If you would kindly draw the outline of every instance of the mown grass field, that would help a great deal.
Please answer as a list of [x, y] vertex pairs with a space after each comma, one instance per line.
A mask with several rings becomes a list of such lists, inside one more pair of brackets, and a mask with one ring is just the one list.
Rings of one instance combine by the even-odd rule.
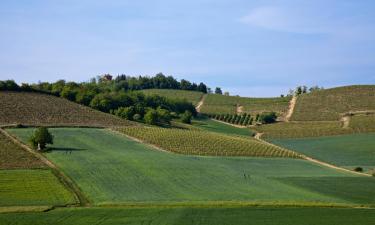
[[131, 124], [130, 122], [119, 118], [109, 114], [103, 113], [81, 105], [72, 102], [65, 99], [49, 95], [35, 93], [17, 92], [8, 92], [0, 91], [0, 125], [18, 124], [29, 125], [65, 126], [87, 126], [102, 127], [128, 125]]
[[203, 117], [199, 118], [197, 118], [192, 121], [192, 125], [203, 130], [231, 135], [239, 135], [247, 137], [252, 137], [253, 133], [250, 129], [246, 128], [240, 128], [236, 127], [226, 124], [207, 118]]
[[233, 136], [210, 132], [194, 130], [173, 129], [169, 128], [143, 127], [135, 127], [129, 126], [122, 128], [117, 128], [118, 131], [141, 140], [145, 142], [159, 147], [172, 152], [191, 155], [202, 155], [225, 156], [245, 156], [268, 157], [275, 157], [298, 158], [300, 156], [294, 152], [271, 145], [266, 144], [248, 136], [248, 137]]
[[315, 92], [308, 94], [304, 94], [298, 97], [293, 115], [292, 114], [291, 120], [298, 121], [330, 121], [339, 120], [344, 113], [371, 110], [375, 110], [375, 85], [357, 85], [355, 86], [350, 86], [334, 88]]
[[44, 224], [65, 225], [109, 225], [126, 224], [133, 225], [137, 224], [170, 225], [227, 225], [315, 225], [372, 225], [375, 220], [375, 214], [373, 209], [351, 209], [329, 208], [251, 208], [243, 208], [101, 208], [59, 209], [44, 213], [14, 213], [0, 214], [0, 225], [40, 225]]
[[26, 151], [16, 144], [2, 133], [0, 131], [0, 169], [8, 169], [31, 168], [43, 168], [47, 166], [40, 160], [34, 156], [30, 153]]
[[232, 96], [227, 96], [214, 94], [210, 94], [206, 96], [206, 97], [203, 105], [201, 109], [201, 113], [214, 114], [233, 114], [237, 113], [237, 106], [243, 106], [243, 112], [249, 113], [253, 115], [264, 112], [269, 112], [273, 111], [280, 115], [284, 114], [288, 109], [289, 105], [290, 97], [278, 98], [251, 98]]
[[[275, 144], [297, 151], [314, 158], [340, 166], [351, 168], [357, 167], [358, 166], [369, 169], [375, 168], [375, 133], [369, 133], [367, 134], [358, 134], [327, 137], [312, 138], [290, 139], [272, 139], [271, 141]], [[373, 182], [375, 183], [375, 178]]]
[[140, 91], [147, 95], [157, 95], [166, 97], [171, 99], [186, 100], [189, 102], [190, 102], [195, 105], [197, 105], [204, 93], [196, 91], [181, 90], [165, 89], [146, 89]]
[[30, 170], [0, 170], [0, 207], [9, 206], [35, 206], [46, 205], [50, 206], [55, 205], [64, 205], [77, 203], [72, 193], [67, 190], [58, 180], [50, 170], [42, 169], [36, 169]]
[[[101, 129], [67, 128], [50, 129], [55, 136], [55, 143], [50, 153], [46, 153], [47, 157], [55, 163], [70, 177], [74, 180], [86, 196], [96, 205], [129, 204], [204, 204], [208, 205], [212, 203], [227, 204], [246, 203], [271, 204], [303, 204], [307, 205], [324, 204], [353, 204], [359, 202], [365, 205], [374, 203], [371, 197], [375, 195], [375, 190], [372, 186], [366, 187], [369, 178], [359, 181], [357, 176], [320, 166], [304, 160], [296, 159], [274, 158], [220, 157], [207, 157], [182, 155], [159, 151], [115, 133]], [[339, 186], [340, 182], [333, 183], [321, 190], [317, 188], [309, 188], [310, 181], [328, 178], [334, 178], [338, 181], [343, 179], [369, 191], [363, 192], [354, 192], [346, 186]], [[33, 129], [12, 129], [10, 131], [25, 140]], [[307, 186], [302, 188], [300, 184], [284, 183], [290, 177], [303, 179]], [[335, 189], [340, 194], [330, 195], [326, 193], [327, 188]], [[365, 201], [360, 200], [367, 196], [371, 200]]]

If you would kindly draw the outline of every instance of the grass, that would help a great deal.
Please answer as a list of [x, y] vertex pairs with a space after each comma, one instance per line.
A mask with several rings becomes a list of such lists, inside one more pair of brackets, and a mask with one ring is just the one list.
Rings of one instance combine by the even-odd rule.
[[258, 113], [274, 111], [279, 115], [284, 114], [288, 109], [290, 97], [278, 98], [250, 98], [234, 96], [227, 96], [214, 94], [210, 94], [206, 96], [206, 97], [203, 105], [201, 109], [201, 113], [214, 114], [235, 114], [237, 111], [237, 106], [243, 106], [243, 112], [250, 113], [252, 116]]
[[[150, 204], [166, 204], [181, 203], [186, 205], [211, 202], [228, 203], [281, 204], [304, 204], [308, 205], [325, 204], [354, 204], [345, 196], [333, 196], [296, 185], [284, 183], [277, 178], [299, 177], [303, 178], [336, 177], [344, 177], [353, 178], [352, 182], [361, 185], [354, 175], [328, 168], [300, 159], [269, 158], [225, 157], [207, 157], [182, 155], [159, 151], [140, 143], [103, 129], [65, 128], [50, 129], [55, 136], [55, 142], [51, 151], [45, 155], [73, 179], [87, 197], [96, 205], [126, 205], [139, 203]], [[14, 129], [9, 130], [24, 140], [28, 137], [33, 129]], [[339, 190], [347, 188], [332, 184], [332, 188]], [[363, 196], [359, 192], [352, 192], [353, 196]], [[375, 196], [375, 189], [372, 189], [371, 196]]]
[[256, 126], [252, 128], [258, 132], [263, 133], [262, 138], [268, 139], [273, 138], [294, 138], [313, 137], [326, 136], [346, 134], [350, 134], [356, 132], [355, 130], [351, 129], [342, 129], [342, 123], [338, 121], [331, 121], [311, 122], [307, 122], [288, 122], [290, 123], [281, 122]]
[[370, 114], [372, 115], [358, 115], [352, 116], [350, 120], [349, 127], [354, 130], [362, 132], [366, 131], [369, 132], [375, 132], [375, 114]]
[[295, 139], [278, 139], [272, 140], [273, 143], [297, 151], [314, 158], [340, 166], [351, 168], [359, 166], [365, 168], [375, 168], [375, 133], [370, 133], [368, 134], [362, 134], [346, 135], [330, 137], [309, 138]]
[[168, 224], [191, 225], [227, 225], [231, 224], [242, 225], [313, 225], [372, 225], [375, 220], [375, 214], [373, 209], [351, 209], [329, 208], [250, 208], [247, 207], [243, 208], [82, 208], [60, 209], [44, 213], [14, 213], [0, 214], [0, 225], [37, 225], [44, 224], [67, 225], [90, 225], [94, 224], [99, 225], [130, 224], [128, 225], [144, 224], [163, 225]]
[[0, 170], [0, 206], [32, 206], [59, 205], [74, 204], [75, 202], [74, 196], [62, 185], [50, 170], [35, 169], [37, 170]]
[[196, 91], [181, 90], [167, 89], [146, 89], [140, 91], [147, 95], [157, 95], [166, 97], [171, 99], [186, 100], [189, 102], [190, 102], [195, 105], [197, 105], [204, 93]]
[[298, 121], [330, 121], [339, 120], [344, 113], [350, 112], [370, 110], [375, 110], [375, 85], [358, 85], [354, 86], [349, 86], [329, 89], [302, 95], [298, 97], [293, 115], [292, 114], [291, 120]]
[[145, 142], [159, 147], [172, 152], [193, 155], [203, 155], [226, 156], [245, 156], [268, 157], [283, 157], [298, 158], [299, 155], [289, 150], [266, 144], [250, 137], [245, 137], [225, 135], [211, 132], [192, 130], [175, 129], [167, 128], [145, 127], [129, 127], [119, 128], [118, 131], [141, 140]]
[[109, 114], [103, 113], [58, 97], [43, 94], [24, 92], [0, 92], [0, 125], [18, 124], [29, 125], [67, 126], [84, 126], [105, 127], [112, 126], [129, 125], [130, 122], [119, 118]]
[[25, 168], [23, 169], [30, 168], [43, 168], [47, 166], [42, 162], [42, 161], [23, 149], [12, 141], [2, 133], [0, 131], [0, 169], [16, 169]]
[[221, 133], [231, 135], [238, 135], [242, 136], [249, 137], [253, 135], [253, 133], [250, 129], [246, 128], [240, 128], [209, 119], [208, 118], [200, 117], [201, 118], [197, 118], [192, 121], [192, 125], [195, 127], [200, 128], [207, 131]]

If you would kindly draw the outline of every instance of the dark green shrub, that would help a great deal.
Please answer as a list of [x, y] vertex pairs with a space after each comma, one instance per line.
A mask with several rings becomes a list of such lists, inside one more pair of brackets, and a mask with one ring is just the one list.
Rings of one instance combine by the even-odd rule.
[[359, 172], [363, 172], [363, 168], [361, 167], [356, 167], [355, 166], [354, 171]]

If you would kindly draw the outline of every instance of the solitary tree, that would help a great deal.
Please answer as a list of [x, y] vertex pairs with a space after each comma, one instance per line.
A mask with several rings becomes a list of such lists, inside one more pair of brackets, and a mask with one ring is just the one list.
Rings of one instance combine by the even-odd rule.
[[219, 94], [222, 95], [222, 91], [220, 87], [216, 87], [215, 90], [215, 94]]
[[190, 111], [185, 111], [181, 116], [181, 120], [182, 122], [187, 124], [191, 124], [192, 114]]
[[44, 127], [40, 127], [33, 133], [29, 140], [33, 147], [38, 150], [44, 150], [47, 144], [53, 144], [53, 135], [50, 133], [49, 133], [48, 129]]

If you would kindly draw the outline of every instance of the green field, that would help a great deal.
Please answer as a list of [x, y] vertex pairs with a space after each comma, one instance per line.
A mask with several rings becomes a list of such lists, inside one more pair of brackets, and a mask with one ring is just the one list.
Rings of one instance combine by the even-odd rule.
[[300, 95], [297, 100], [293, 115], [292, 114], [291, 120], [298, 121], [330, 121], [339, 120], [344, 113], [360, 111], [375, 110], [375, 85], [357, 85], [353, 86], [350, 86], [334, 88], [320, 91], [312, 92], [314, 93]]
[[288, 109], [290, 97], [278, 98], [250, 98], [234, 96], [227, 96], [214, 94], [210, 94], [206, 96], [206, 97], [203, 105], [201, 109], [201, 113], [214, 114], [235, 114], [237, 106], [243, 106], [243, 112], [249, 113], [252, 115], [259, 113], [272, 111], [276, 112], [280, 115], [284, 114]]
[[50, 170], [38, 169], [32, 170], [0, 170], [0, 207], [9, 206], [29, 206], [52, 205], [63, 205], [76, 203], [74, 196], [62, 185]]
[[367, 134], [358, 134], [327, 137], [312, 138], [292, 139], [272, 139], [271, 141], [275, 144], [297, 151], [314, 158], [340, 166], [351, 168], [359, 166], [370, 169], [375, 168], [375, 133], [371, 133]]
[[159, 147], [172, 152], [193, 155], [233, 156], [245, 156], [268, 157], [281, 157], [298, 158], [300, 156], [294, 152], [278, 147], [261, 142], [251, 137], [236, 136], [196, 130], [148, 127], [135, 127], [129, 126], [127, 127], [117, 129], [118, 131], [141, 140], [145, 142]]
[[[139, 203], [150, 204], [225, 204], [229, 202], [233, 204], [253, 203], [296, 204], [310, 205], [321, 204], [354, 204], [360, 202], [364, 204], [374, 204], [370, 196], [375, 196], [375, 188], [371, 186], [365, 187], [369, 180], [358, 180], [357, 176], [322, 167], [307, 161], [296, 159], [267, 158], [225, 157], [205, 157], [181, 155], [156, 150], [106, 130], [98, 129], [70, 128], [56, 128], [51, 130], [55, 136], [55, 142], [51, 152], [46, 154], [48, 158], [58, 165], [66, 174], [74, 180], [88, 198], [96, 205], [110, 204], [135, 204]], [[359, 187], [366, 188], [367, 192], [357, 192], [347, 189], [347, 185], [341, 186], [331, 182], [331, 188], [336, 190], [340, 194], [331, 195], [327, 194], [327, 187], [321, 190], [319, 188], [312, 190], [308, 187], [303, 187], [299, 184], [284, 183], [290, 178], [304, 180], [309, 187], [310, 180], [315, 181], [321, 179], [334, 178], [338, 181], [342, 179]], [[10, 131], [25, 140], [33, 129], [12, 129]], [[362, 201], [367, 195], [368, 201]], [[349, 192], [352, 196], [348, 199]]]
[[2, 133], [0, 131], [0, 169], [8, 169], [31, 168], [42, 168], [47, 166], [40, 160], [16, 144]]
[[170, 225], [274, 225], [372, 225], [375, 220], [375, 213], [373, 209], [348, 209], [326, 208], [244, 208], [129, 208], [93, 208], [59, 209], [44, 213], [14, 213], [0, 214], [0, 225], [45, 225], [49, 224], [60, 225], [113, 225], [126, 224], [133, 225], [137, 224]]
[[165, 89], [146, 89], [140, 91], [147, 95], [157, 95], [166, 97], [171, 99], [186, 100], [189, 102], [190, 102], [195, 105], [198, 103], [204, 94], [204, 93], [196, 91], [181, 90]]
[[8, 92], [0, 91], [0, 125], [20, 124], [27, 125], [65, 126], [85, 126], [104, 127], [126, 125], [133, 124], [133, 123], [119, 118], [115, 116], [98, 111], [92, 109], [72, 102], [66, 99], [44, 94], [21, 92]]
[[253, 133], [250, 129], [246, 128], [240, 128], [236, 127], [226, 124], [210, 119], [206, 118], [197, 118], [192, 121], [192, 125], [195, 127], [201, 128], [202, 129], [208, 131], [226, 134], [231, 135], [239, 135], [249, 137], [253, 135]]

